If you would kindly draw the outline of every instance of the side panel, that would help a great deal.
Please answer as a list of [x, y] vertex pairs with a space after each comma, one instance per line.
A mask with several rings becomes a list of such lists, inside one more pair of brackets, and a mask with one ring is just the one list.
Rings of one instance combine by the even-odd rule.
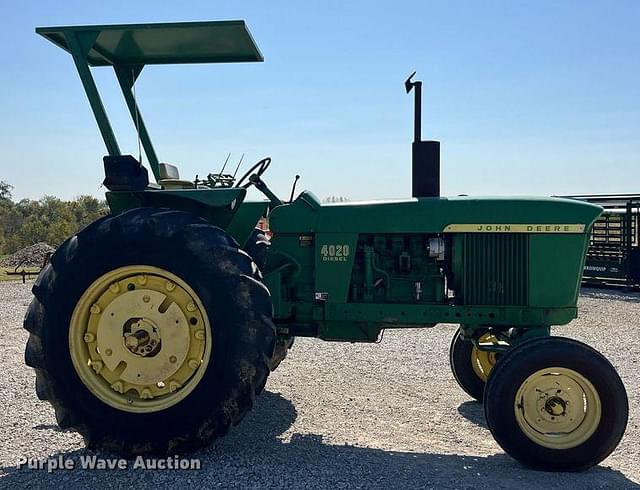
[[529, 273], [529, 305], [533, 307], [568, 307], [576, 304], [584, 262], [586, 249], [589, 235], [585, 234], [559, 235], [533, 235], [529, 236], [530, 248]]
[[315, 288], [314, 281], [315, 261], [314, 263], [315, 237], [311, 234], [299, 234], [277, 233], [272, 237], [271, 246], [267, 255], [266, 265], [263, 271], [264, 282], [271, 292], [276, 320], [284, 323], [302, 318], [308, 323], [315, 317], [316, 307], [313, 302]]
[[358, 235], [343, 233], [317, 233], [315, 243], [315, 292], [326, 293], [329, 300], [333, 303], [346, 303], [347, 299], [355, 254]]
[[588, 232], [571, 234], [464, 233], [454, 235], [453, 266], [456, 280], [454, 285], [462, 304], [469, 306], [500, 305], [527, 306], [533, 308], [558, 308], [575, 307], [579, 290], [580, 280], [588, 238]]

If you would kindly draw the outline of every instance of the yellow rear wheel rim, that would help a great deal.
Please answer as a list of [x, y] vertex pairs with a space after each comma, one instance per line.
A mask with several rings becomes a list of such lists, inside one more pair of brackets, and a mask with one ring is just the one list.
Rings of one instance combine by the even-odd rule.
[[210, 361], [212, 345], [211, 327], [205, 308], [197, 295], [183, 279], [161, 268], [143, 265], [133, 265], [116, 269], [101, 276], [88, 287], [75, 306], [69, 328], [69, 350], [74, 367], [82, 383], [99, 399], [106, 404], [123, 411], [143, 413], [160, 411], [174, 405], [189, 395], [201, 380]]
[[520, 387], [517, 393], [514, 407], [517, 423], [527, 437], [541, 446], [553, 449], [569, 449], [584, 443], [598, 428], [601, 418], [601, 402], [597, 391], [591, 382], [578, 372], [567, 368], [551, 367], [537, 371], [527, 378]]
[[[486, 351], [478, 349], [478, 347], [474, 345], [471, 354], [471, 361], [474, 372], [482, 381], [486, 383], [491, 370], [494, 366], [496, 362], [496, 353], [494, 352]], [[499, 342], [497, 338], [491, 333], [487, 333], [479, 338], [479, 344], [498, 344]]]

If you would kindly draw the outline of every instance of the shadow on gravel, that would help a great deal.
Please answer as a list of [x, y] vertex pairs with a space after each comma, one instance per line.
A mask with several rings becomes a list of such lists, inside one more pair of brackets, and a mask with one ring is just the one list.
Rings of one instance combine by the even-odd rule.
[[459, 404], [458, 411], [463, 417], [471, 422], [476, 425], [482, 427], [486, 429], [488, 428], [486, 422], [484, 414], [483, 405], [476, 401], [469, 401]]
[[[76, 469], [54, 471], [7, 468], [0, 469], [0, 488], [96, 487], [101, 488], [130, 487], [202, 487], [267, 488], [271, 487], [316, 488], [352, 487], [367, 488], [527, 488], [640, 488], [621, 473], [604, 467], [597, 467], [583, 473], [544, 473], [526, 469], [504, 454], [481, 457], [448, 454], [400, 452], [324, 442], [322, 435], [293, 433], [287, 443], [282, 437], [298, 416], [292, 403], [277, 393], [265, 392], [254, 409], [241, 424], [206, 450], [187, 456], [201, 460], [201, 470], [163, 470], [133, 469], [133, 463], [129, 461], [129, 468], [121, 470], [80, 470], [80, 457], [95, 454], [85, 450], [52, 454], [51, 458], [62, 457], [76, 461]], [[463, 409], [476, 418], [482, 409], [465, 402]]]
[[61, 429], [58, 425], [50, 424], [40, 424], [33, 427], [33, 428], [37, 430], [42, 430], [44, 431], [49, 430], [57, 432], [69, 432], [72, 430], [68, 429]]

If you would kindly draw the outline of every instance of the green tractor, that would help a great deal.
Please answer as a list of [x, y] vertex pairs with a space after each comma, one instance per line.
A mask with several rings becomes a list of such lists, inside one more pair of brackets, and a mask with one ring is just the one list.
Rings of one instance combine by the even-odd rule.
[[[23, 321], [29, 335], [25, 362], [36, 370], [36, 394], [53, 405], [59, 427], [79, 431], [89, 447], [115, 451], [122, 455], [183, 453], [204, 446], [242, 420], [297, 337], [313, 337], [329, 341], [377, 342], [384, 329], [433, 327], [445, 323], [460, 324], [449, 353], [456, 382], [472, 397], [483, 402], [487, 424], [496, 441], [510, 456], [531, 467], [550, 470], [583, 470], [605, 459], [618, 445], [627, 424], [628, 404], [625, 389], [613, 366], [599, 352], [574, 340], [550, 336], [550, 326], [566, 324], [576, 318], [579, 287], [591, 226], [602, 211], [599, 206], [558, 198], [513, 198], [439, 197], [439, 142], [420, 139], [421, 83], [408, 78], [405, 89], [415, 93], [415, 140], [413, 144], [413, 197], [403, 200], [324, 205], [307, 190], [284, 200], [273, 193], [262, 178], [272, 160], [264, 158], [238, 179], [228, 172], [210, 173], [206, 179], [182, 180], [176, 167], [159, 161], [136, 103], [134, 84], [146, 64], [257, 62], [263, 59], [243, 21], [210, 22], [39, 28], [35, 31], [71, 54], [108, 151], [104, 159], [106, 195], [111, 212], [62, 243], [33, 286], [34, 298]], [[121, 154], [89, 67], [113, 67], [155, 180], [151, 182], [139, 158]], [[250, 185], [260, 190], [267, 199], [253, 202], [244, 200]], [[262, 218], [268, 218], [269, 233], [255, 227]]]

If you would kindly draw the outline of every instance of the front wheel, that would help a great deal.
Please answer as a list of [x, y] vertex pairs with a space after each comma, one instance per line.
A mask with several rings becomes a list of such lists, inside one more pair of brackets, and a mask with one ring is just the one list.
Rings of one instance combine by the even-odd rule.
[[[496, 363], [498, 354], [494, 352], [478, 349], [471, 340], [464, 340], [461, 335], [461, 331], [459, 328], [451, 341], [449, 356], [451, 369], [455, 379], [459, 385], [465, 392], [476, 400], [482, 402], [486, 383], [490, 373]], [[479, 344], [498, 344], [498, 339], [491, 333], [486, 333], [479, 338]]]
[[628, 403], [625, 388], [615, 369], [605, 357], [591, 347], [571, 339], [556, 337], [545, 337], [525, 342], [506, 353], [494, 368], [486, 386], [484, 398], [485, 415], [488, 426], [497, 442], [508, 454], [529, 467], [550, 471], [574, 471], [586, 469], [604, 460], [617, 446], [625, 431], [628, 415]]

